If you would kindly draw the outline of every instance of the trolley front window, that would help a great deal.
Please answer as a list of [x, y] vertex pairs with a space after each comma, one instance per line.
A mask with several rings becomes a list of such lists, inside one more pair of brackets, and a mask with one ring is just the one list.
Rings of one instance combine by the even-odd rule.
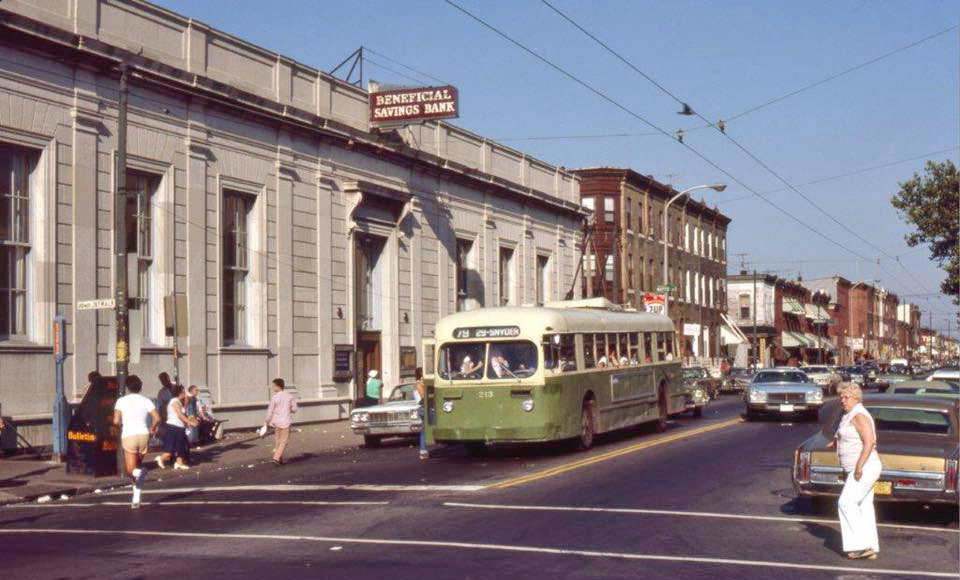
[[445, 344], [440, 350], [438, 365], [438, 373], [441, 378], [451, 380], [479, 380], [485, 376], [489, 379], [519, 379], [528, 377], [534, 374], [538, 367], [538, 350], [536, 345], [529, 341], [503, 341], [505, 342]]
[[482, 378], [484, 368], [486, 364], [485, 353], [485, 343], [461, 343], [459, 344], [448, 344], [441, 347], [438, 363], [438, 373], [441, 378], [451, 380], [474, 380]]
[[494, 342], [489, 344], [489, 354], [487, 379], [501, 379], [512, 378], [517, 379], [529, 377], [537, 371], [537, 348], [531, 341], [513, 341], [509, 342]]

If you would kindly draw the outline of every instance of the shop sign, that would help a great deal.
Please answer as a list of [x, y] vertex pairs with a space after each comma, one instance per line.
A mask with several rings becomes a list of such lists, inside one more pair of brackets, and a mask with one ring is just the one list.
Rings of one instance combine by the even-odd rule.
[[369, 112], [371, 124], [402, 124], [459, 117], [458, 91], [454, 86], [412, 88], [369, 93]]
[[417, 365], [417, 355], [416, 348], [411, 346], [402, 346], [400, 349], [400, 377], [414, 376]]
[[665, 312], [665, 295], [659, 294], [645, 293], [643, 297], [643, 301], [646, 312], [663, 315]]
[[863, 350], [864, 346], [864, 339], [861, 337], [847, 337], [846, 342], [847, 346], [853, 350]]
[[700, 336], [700, 325], [693, 323], [684, 323], [683, 328], [683, 334], [686, 336]]

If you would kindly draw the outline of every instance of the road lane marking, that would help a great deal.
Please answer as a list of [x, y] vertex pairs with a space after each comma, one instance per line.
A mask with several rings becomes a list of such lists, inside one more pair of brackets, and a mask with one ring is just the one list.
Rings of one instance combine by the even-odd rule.
[[661, 437], [633, 445], [625, 448], [612, 451], [566, 464], [510, 479], [488, 486], [489, 489], [502, 489], [520, 485], [561, 474], [642, 450], [672, 442], [689, 438], [709, 432], [742, 423], [742, 418], [737, 418], [695, 429]]
[[[147, 488], [142, 490], [143, 494], [201, 493], [210, 492], [283, 492], [336, 491], [398, 492], [432, 491], [473, 492], [484, 490], [487, 486], [479, 485], [409, 485], [375, 484], [314, 485], [306, 484], [277, 484], [273, 485], [185, 487], [173, 488]], [[125, 491], [112, 491], [102, 495], [120, 495], [129, 493], [129, 485]]]
[[[531, 511], [588, 512], [633, 514], [640, 515], [658, 515], [749, 520], [762, 521], [818, 523], [839, 525], [839, 520], [782, 516], [759, 516], [705, 512], [679, 511], [632, 508], [601, 508], [570, 506], [503, 505], [456, 502], [444, 502], [442, 506], [481, 509]], [[916, 525], [878, 523], [877, 526], [894, 529], [904, 529], [959, 534], [960, 530]]]
[[116, 535], [142, 537], [200, 538], [211, 540], [247, 540], [306, 541], [341, 544], [389, 545], [428, 548], [454, 548], [521, 553], [544, 554], [642, 561], [658, 561], [676, 563], [691, 563], [764, 568], [807, 570], [869, 574], [948, 578], [960, 578], [960, 574], [948, 572], [891, 569], [750, 560], [615, 552], [543, 547], [444, 541], [380, 539], [268, 534], [208, 533], [170, 531], [71, 529], [37, 528], [0, 528], [0, 534]]
[[[141, 502], [142, 506], [172, 507], [183, 506], [222, 505], [284, 505], [307, 506], [375, 506], [390, 505], [389, 501], [294, 501], [290, 500], [264, 501], [201, 501], [175, 501]], [[11, 508], [58, 508], [81, 507], [116, 506], [130, 507], [130, 502], [122, 502], [107, 501], [92, 503], [58, 503], [36, 504], [17, 504], [5, 506]]]

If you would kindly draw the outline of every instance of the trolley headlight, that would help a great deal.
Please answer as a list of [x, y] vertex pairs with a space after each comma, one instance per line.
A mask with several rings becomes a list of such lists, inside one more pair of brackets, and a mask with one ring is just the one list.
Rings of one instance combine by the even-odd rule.
[[442, 408], [445, 412], [449, 413], [453, 411], [454, 407], [454, 402], [451, 400], [445, 400], [442, 404]]
[[762, 390], [755, 389], [751, 389], [749, 393], [750, 400], [753, 402], [765, 402], [767, 399], [767, 392]]
[[806, 394], [806, 400], [809, 402], [823, 402], [823, 395], [822, 391], [818, 389], [819, 390], [808, 391]]
[[522, 402], [521, 406], [524, 411], [528, 412], [532, 412], [534, 408], [535, 404], [533, 399], [527, 399]]

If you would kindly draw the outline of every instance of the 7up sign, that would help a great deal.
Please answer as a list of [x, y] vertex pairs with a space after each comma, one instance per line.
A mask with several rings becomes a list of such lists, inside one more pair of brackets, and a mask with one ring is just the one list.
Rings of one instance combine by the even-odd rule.
[[647, 312], [661, 315], [665, 314], [665, 295], [659, 294], [645, 293], [643, 297], [644, 307]]

